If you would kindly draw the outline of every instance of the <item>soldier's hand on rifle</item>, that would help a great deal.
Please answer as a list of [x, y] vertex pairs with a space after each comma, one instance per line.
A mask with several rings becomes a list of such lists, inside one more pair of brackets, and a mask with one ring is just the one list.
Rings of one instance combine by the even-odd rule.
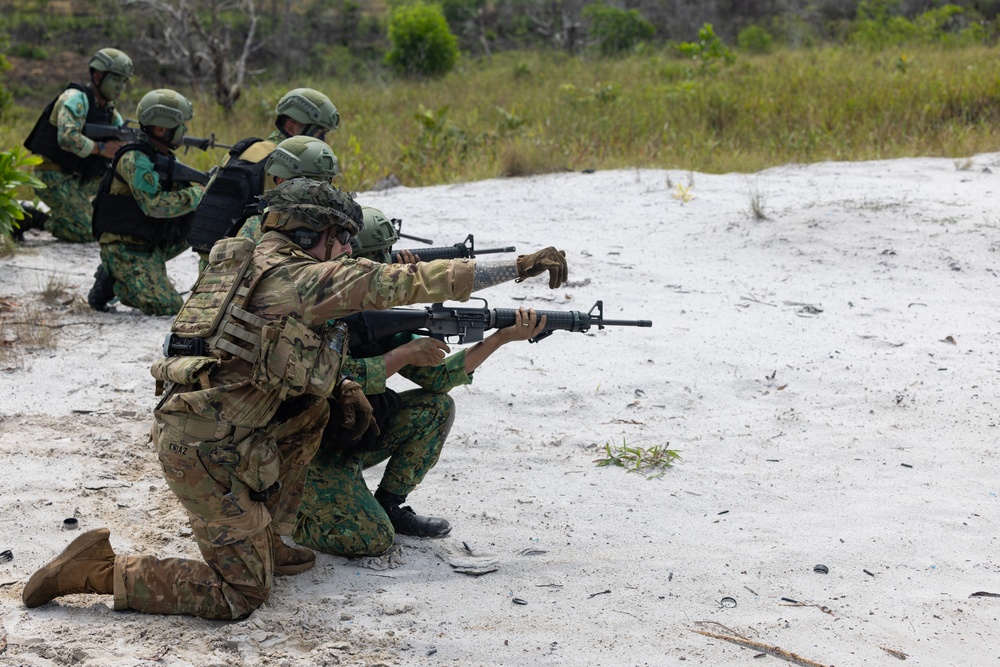
[[531, 254], [518, 256], [516, 263], [518, 278], [516, 282], [520, 282], [527, 278], [540, 275], [545, 272], [549, 272], [549, 289], [554, 289], [566, 282], [568, 275], [568, 269], [564, 252], [551, 246]]
[[410, 365], [420, 367], [432, 367], [440, 364], [450, 350], [449, 346], [442, 341], [428, 337], [420, 337], [405, 344], [396, 349], [402, 357], [402, 365]]
[[546, 320], [546, 316], [543, 315], [539, 321], [534, 309], [526, 309], [521, 306], [515, 314], [515, 323], [511, 326], [499, 330], [493, 335], [500, 337], [500, 344], [517, 341], [528, 340], [540, 334], [545, 330]]
[[[103, 142], [104, 146], [103, 149], [98, 151], [100, 155], [106, 158], [114, 158], [119, 149], [123, 146], [123, 142], [116, 140]], [[99, 148], [100, 144], [95, 145]]]
[[373, 415], [373, 408], [364, 394], [360, 384], [353, 380], [344, 378], [337, 387], [337, 397], [343, 416], [343, 426], [349, 430], [352, 440], [357, 440], [370, 428], [374, 429], [375, 434], [380, 434], [380, 430]]
[[415, 264], [419, 262], [418, 256], [408, 249], [403, 249], [396, 252], [396, 263], [407, 264]]

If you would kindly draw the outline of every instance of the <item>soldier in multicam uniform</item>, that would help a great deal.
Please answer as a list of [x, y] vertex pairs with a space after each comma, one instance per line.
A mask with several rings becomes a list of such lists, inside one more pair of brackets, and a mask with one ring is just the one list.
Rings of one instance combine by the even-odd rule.
[[[455, 417], [455, 403], [448, 394], [453, 387], [471, 383], [474, 370], [502, 345], [514, 341], [530, 339], [544, 331], [545, 317], [538, 322], [533, 310], [520, 309], [514, 326], [499, 330], [474, 346], [445, 357], [450, 348], [440, 340], [403, 333], [350, 350], [342, 372], [358, 382], [372, 406], [379, 430], [370, 430], [355, 442], [340, 424], [336, 405], [331, 402], [332, 415], [323, 434], [321, 447], [311, 463], [293, 535], [297, 543], [323, 552], [350, 557], [378, 556], [392, 546], [395, 534], [423, 537], [442, 537], [451, 531], [450, 523], [442, 518], [419, 515], [403, 503], [436, 463]], [[353, 255], [381, 262], [391, 262], [391, 251], [398, 235], [391, 222], [376, 208], [363, 207], [365, 227], [352, 242]], [[397, 394], [386, 386], [386, 379], [397, 372], [420, 387]], [[362, 471], [388, 460], [374, 496], [369, 489]], [[417, 261], [416, 255], [401, 253], [407, 264]]]
[[95, 274], [95, 283], [88, 294], [88, 303], [94, 310], [106, 311], [108, 302], [116, 296], [126, 305], [134, 307], [149, 315], [176, 315], [184, 302], [166, 275], [166, 262], [188, 248], [185, 239], [190, 218], [202, 197], [205, 187], [197, 183], [186, 183], [172, 180], [169, 165], [164, 176], [153, 164], [159, 155], [164, 157], [168, 165], [175, 159], [172, 150], [178, 147], [187, 129], [186, 125], [193, 117], [193, 108], [189, 100], [173, 90], [159, 89], [147, 93], [138, 103], [137, 114], [142, 132], [137, 142], [123, 147], [116, 155], [110, 171], [105, 177], [95, 199], [93, 229], [100, 242], [101, 264]]
[[108, 162], [122, 145], [120, 141], [96, 142], [82, 134], [86, 123], [121, 126], [124, 121], [114, 107], [133, 75], [133, 62], [124, 52], [111, 48], [105, 48], [96, 52], [89, 61], [90, 81], [85, 84], [72, 84], [47, 106], [24, 144], [28, 150], [43, 157], [43, 162], [36, 167], [39, 178], [47, 187], [36, 191], [36, 196], [50, 207], [48, 219], [32, 210], [33, 227], [43, 222], [46, 229], [59, 239], [72, 242], [87, 242], [93, 240], [91, 229], [92, 200], [107, 169]]
[[224, 239], [214, 246], [210, 263], [172, 327], [186, 345], [198, 340], [203, 348], [190, 356], [170, 357], [154, 365], [153, 373], [169, 387], [155, 414], [153, 437], [168, 484], [188, 511], [193, 531], [206, 562], [114, 554], [106, 528], [79, 535], [60, 555], [29, 578], [21, 597], [29, 608], [74, 592], [113, 594], [115, 608], [226, 619], [244, 618], [268, 599], [274, 573], [303, 571], [314, 563], [311, 550], [287, 546], [278, 536], [291, 533], [307, 469], [329, 416], [328, 397], [336, 385], [344, 421], [359, 437], [371, 422], [370, 408], [356, 382], [339, 379], [346, 327], [328, 322], [361, 310], [452, 299], [467, 300], [472, 292], [503, 282], [549, 273], [549, 287], [556, 288], [568, 277], [564, 254], [551, 247], [509, 262], [443, 261], [409, 265], [385, 265], [350, 257], [349, 239], [364, 223], [359, 206], [327, 183], [293, 178], [268, 193], [264, 237], [258, 246], [245, 239]]

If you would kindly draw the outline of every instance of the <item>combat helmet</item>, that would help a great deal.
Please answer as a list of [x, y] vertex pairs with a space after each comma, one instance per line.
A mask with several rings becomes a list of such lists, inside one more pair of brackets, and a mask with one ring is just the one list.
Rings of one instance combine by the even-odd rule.
[[364, 220], [360, 206], [349, 195], [323, 181], [302, 178], [284, 181], [260, 197], [267, 207], [267, 214], [263, 222], [263, 230], [279, 230], [302, 248], [309, 249], [315, 245], [323, 231], [330, 227], [345, 230], [353, 237], [364, 228]]
[[398, 232], [390, 220], [378, 209], [371, 207], [362, 207], [364, 227], [355, 237], [351, 239], [352, 253], [354, 257], [364, 257], [380, 263], [391, 263], [391, 248], [399, 239]]
[[89, 68], [95, 71], [104, 72], [111, 72], [127, 79], [133, 78], [133, 64], [131, 58], [126, 54], [118, 49], [110, 48], [102, 48], [93, 55], [88, 63]]
[[[335, 106], [326, 95], [314, 89], [308, 88], [296, 88], [286, 93], [278, 102], [276, 106], [277, 119], [276, 123], [281, 130], [280, 122], [283, 115], [307, 126], [307, 130], [318, 127], [327, 132], [335, 131], [339, 125], [340, 116]], [[303, 134], [313, 134], [308, 131]]]
[[101, 72], [100, 83], [96, 85], [102, 96], [107, 100], [117, 101], [124, 92], [127, 84], [133, 75], [133, 64], [128, 55], [118, 49], [110, 48], [105, 48], [98, 51], [93, 55], [88, 64], [91, 74], [91, 80], [95, 83], [95, 74]]
[[329, 181], [339, 173], [339, 164], [336, 156], [324, 141], [312, 137], [300, 135], [288, 138], [280, 142], [268, 158], [265, 165], [266, 172], [275, 177], [286, 179], [301, 177]]
[[137, 107], [137, 117], [141, 126], [156, 126], [170, 129], [180, 127], [193, 118], [193, 107], [191, 102], [181, 94], [169, 89], [158, 89], [146, 93], [141, 99]]

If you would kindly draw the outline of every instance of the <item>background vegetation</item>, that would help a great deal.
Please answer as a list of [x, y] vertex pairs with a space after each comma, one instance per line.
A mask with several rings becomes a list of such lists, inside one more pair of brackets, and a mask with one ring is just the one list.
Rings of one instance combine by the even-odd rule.
[[[312, 86], [328, 93], [342, 112], [342, 129], [328, 137], [343, 165], [342, 187], [363, 190], [392, 173], [408, 186], [555, 171], [631, 167], [679, 168], [712, 172], [750, 171], [790, 162], [892, 158], [911, 155], [962, 156], [999, 149], [1000, 75], [994, 19], [1000, 2], [798, 2], [788, 1], [628, 2], [628, 9], [595, 1], [451, 0], [429, 6], [448, 22], [427, 21], [428, 31], [453, 35], [462, 54], [450, 67], [415, 69], [386, 56], [399, 50], [387, 31], [391, 21], [419, 35], [421, 28], [406, 5], [355, 4], [352, 0], [257, 0], [252, 16], [245, 11], [246, 0], [203, 0], [201, 18], [227, 33], [234, 63], [252, 22], [255, 41], [246, 58], [247, 78], [239, 89], [228, 88], [229, 106], [215, 88], [210, 61], [194, 67], [147, 60], [161, 24], [112, 0], [85, 2], [0, 1], [12, 33], [7, 53], [14, 66], [5, 82], [16, 101], [1, 112], [0, 151], [21, 143], [47, 99], [85, 72], [86, 56], [99, 46], [115, 45], [135, 55], [139, 76], [121, 106], [127, 116], [140, 95], [153, 86], [173, 85], [196, 100], [195, 134], [216, 133], [223, 141], [268, 134], [276, 99], [292, 86]], [[221, 150], [183, 158], [205, 168], [222, 158]]]

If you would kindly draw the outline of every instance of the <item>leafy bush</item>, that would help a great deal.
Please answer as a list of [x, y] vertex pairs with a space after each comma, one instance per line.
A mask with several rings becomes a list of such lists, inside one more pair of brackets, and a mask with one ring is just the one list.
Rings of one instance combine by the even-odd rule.
[[581, 14], [591, 22], [590, 35], [597, 40], [598, 49], [602, 55], [608, 56], [620, 54], [630, 51], [643, 40], [651, 38], [655, 32], [653, 24], [641, 16], [636, 9], [626, 10], [607, 5], [602, 2], [598, 2], [586, 6]]
[[722, 62], [728, 65], [736, 61], [736, 56], [722, 41], [714, 32], [713, 24], [705, 23], [698, 33], [698, 41], [678, 44], [677, 50], [683, 55], [699, 62], [703, 69], [714, 71], [717, 67], [718, 63]]
[[946, 46], [966, 46], [984, 42], [987, 36], [985, 28], [979, 23], [969, 23], [964, 18], [965, 10], [957, 5], [947, 4], [937, 8], [933, 8], [917, 16], [912, 22], [899, 14], [899, 2], [890, 0], [864, 0], [860, 5], [850, 38], [851, 43], [874, 50], [911, 43], [939, 44]]
[[739, 33], [737, 37], [737, 44], [740, 50], [747, 53], [758, 54], [762, 54], [771, 53], [773, 46], [773, 39], [770, 33], [765, 29], [759, 26], [753, 25], [746, 28]]
[[419, 1], [414, 4], [399, 6], [392, 11], [389, 21], [388, 34], [392, 46], [386, 57], [386, 63], [401, 75], [422, 77], [443, 76], [453, 69], [458, 57], [457, 38], [451, 32], [439, 5]]
[[[0, 73], [10, 69], [11, 65], [5, 56], [9, 45], [9, 36], [4, 32], [0, 32]], [[0, 82], [0, 118], [2, 118], [12, 102], [12, 96], [6, 89], [1, 79]]]
[[15, 147], [9, 151], [0, 153], [0, 239], [9, 241], [20, 220], [24, 220], [24, 213], [16, 198], [17, 188], [24, 187], [40, 188], [44, 186], [37, 178], [25, 169], [41, 163], [41, 158], [29, 154], [20, 147]]

